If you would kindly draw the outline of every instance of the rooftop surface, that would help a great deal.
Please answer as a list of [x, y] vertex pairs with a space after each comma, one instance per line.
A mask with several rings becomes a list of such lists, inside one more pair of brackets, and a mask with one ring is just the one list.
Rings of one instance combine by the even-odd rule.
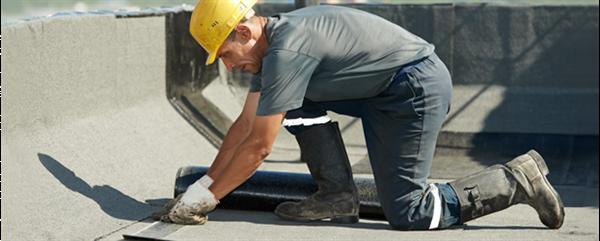
[[[2, 107], [2, 207], [2, 237], [7, 240], [121, 240], [123, 234], [133, 234], [153, 223], [147, 218], [172, 197], [176, 171], [180, 166], [195, 165], [208, 166], [217, 152], [216, 148], [192, 127], [173, 107], [165, 97], [165, 16], [118, 18], [112, 15], [98, 15], [40, 20], [2, 27], [3, 40]], [[171, 226], [172, 230], [162, 239], [181, 240], [545, 240], [598, 240], [598, 187], [559, 186], [558, 190], [566, 204], [566, 221], [560, 230], [545, 229], [532, 208], [520, 205], [452, 229], [435, 231], [399, 231], [390, 229], [385, 221], [362, 219], [359, 224], [339, 225], [327, 222], [297, 223], [282, 221], [269, 212], [218, 210], [210, 214], [209, 222], [202, 226]], [[289, 157], [289, 140], [285, 141], [259, 169], [268, 170], [307, 172], [305, 165]], [[364, 150], [357, 146], [349, 153], [354, 164], [364, 156]], [[222, 92], [207, 93], [218, 96]]]

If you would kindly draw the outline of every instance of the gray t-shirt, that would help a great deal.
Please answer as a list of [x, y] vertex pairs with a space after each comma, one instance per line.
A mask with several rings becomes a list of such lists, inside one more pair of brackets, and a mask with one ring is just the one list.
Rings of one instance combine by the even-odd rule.
[[267, 38], [269, 45], [262, 63], [262, 71], [253, 77], [250, 88], [251, 92], [261, 91], [257, 115], [269, 115], [295, 109], [301, 107], [304, 97], [313, 101], [323, 101], [344, 100], [373, 97], [383, 91], [389, 84], [394, 73], [403, 65], [430, 55], [434, 52], [434, 46], [399, 26], [373, 14], [354, 9], [336, 6], [314, 6], [304, 8], [269, 18], [266, 28]]

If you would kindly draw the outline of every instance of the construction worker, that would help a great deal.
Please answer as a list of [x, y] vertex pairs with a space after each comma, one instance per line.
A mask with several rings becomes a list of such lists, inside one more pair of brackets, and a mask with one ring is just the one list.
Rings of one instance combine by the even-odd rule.
[[496, 165], [474, 174], [448, 183], [427, 184], [437, 137], [450, 106], [452, 86], [450, 73], [435, 53], [433, 45], [389, 21], [363, 11], [337, 6], [312, 6], [270, 17], [254, 16], [252, 8], [256, 0], [224, 1], [199, 0], [191, 16], [190, 31], [195, 40], [208, 52], [207, 65], [220, 58], [228, 70], [240, 70], [254, 74], [242, 112], [230, 128], [208, 173], [167, 206], [163, 221], [185, 224], [206, 223], [206, 214], [215, 208], [218, 201], [250, 177], [269, 154], [281, 126], [296, 136], [301, 152], [301, 160], [307, 163], [311, 174], [318, 186], [318, 191], [303, 201], [281, 203], [274, 213], [286, 220], [305, 221], [329, 219], [334, 222], [353, 223], [358, 221], [359, 204], [350, 166], [337, 123], [331, 121], [326, 111], [361, 118], [378, 194], [384, 214], [392, 227], [405, 230], [439, 229], [462, 223], [501, 210], [518, 203], [525, 203], [535, 208], [542, 222], [549, 228], [558, 228], [563, 224], [564, 212], [560, 197], [545, 177], [549, 172], [542, 157], [533, 150], [503, 165]]

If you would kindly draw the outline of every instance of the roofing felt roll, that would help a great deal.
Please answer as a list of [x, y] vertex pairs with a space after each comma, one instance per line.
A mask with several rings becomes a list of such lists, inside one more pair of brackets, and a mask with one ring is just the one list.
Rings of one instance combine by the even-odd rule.
[[[287, 201], [299, 201], [304, 199], [317, 191], [318, 187], [309, 174], [283, 172], [263, 171], [257, 171], [253, 176], [221, 200], [219, 206], [221, 208], [232, 209], [266, 211], [273, 211], [281, 203]], [[357, 187], [360, 201], [360, 218], [386, 219], [377, 196], [376, 186], [373, 178], [365, 177], [354, 177], [354, 181]], [[199, 179], [207, 172], [208, 168], [199, 166], [187, 166], [179, 169], [176, 176], [174, 196], [184, 192], [187, 187]]]

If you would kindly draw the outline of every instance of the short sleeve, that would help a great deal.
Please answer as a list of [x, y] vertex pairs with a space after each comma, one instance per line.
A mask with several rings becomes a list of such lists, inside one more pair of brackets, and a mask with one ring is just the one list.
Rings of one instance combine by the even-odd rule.
[[251, 79], [250, 84], [249, 92], [257, 92], [261, 90], [261, 73], [260, 73], [253, 75]]
[[317, 59], [304, 54], [286, 50], [274, 50], [267, 54], [263, 59], [263, 65], [261, 78], [261, 94], [257, 111], [257, 115], [265, 116], [287, 111], [301, 107], [303, 102], [310, 79], [319, 63]]

